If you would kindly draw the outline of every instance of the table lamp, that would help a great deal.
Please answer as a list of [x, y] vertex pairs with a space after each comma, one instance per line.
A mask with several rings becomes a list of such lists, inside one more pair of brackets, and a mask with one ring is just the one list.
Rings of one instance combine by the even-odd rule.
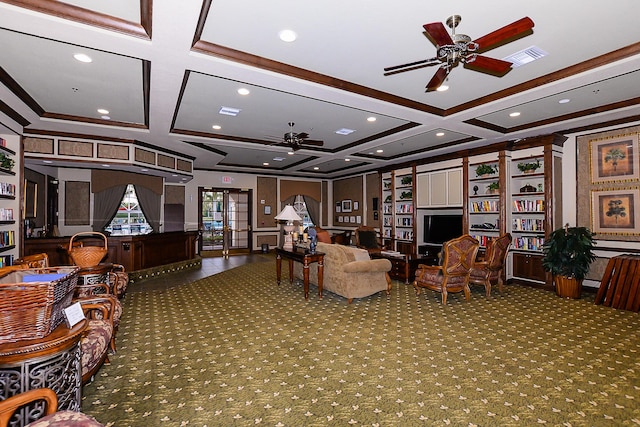
[[302, 221], [302, 218], [299, 216], [291, 205], [286, 205], [281, 211], [275, 218], [278, 221], [282, 221], [286, 223], [283, 227], [285, 234], [285, 240], [283, 245], [283, 249], [291, 251], [293, 250], [293, 242], [292, 233], [295, 228], [294, 221]]

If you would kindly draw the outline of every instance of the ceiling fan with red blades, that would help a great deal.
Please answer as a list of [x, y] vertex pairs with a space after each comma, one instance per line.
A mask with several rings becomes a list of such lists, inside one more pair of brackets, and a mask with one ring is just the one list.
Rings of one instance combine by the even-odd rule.
[[427, 91], [435, 90], [443, 83], [450, 72], [454, 67], [461, 63], [467, 68], [501, 77], [511, 70], [512, 63], [507, 61], [488, 57], [480, 54], [498, 46], [530, 34], [534, 24], [530, 18], [526, 17], [505, 26], [473, 41], [467, 35], [455, 33], [455, 29], [462, 19], [460, 15], [453, 15], [447, 19], [446, 24], [451, 30], [451, 36], [447, 31], [444, 25], [440, 22], [425, 24], [423, 27], [430, 38], [437, 48], [437, 56], [432, 58], [390, 67], [384, 68], [384, 75], [390, 75], [439, 64], [441, 66], [426, 86]]
[[294, 124], [296, 123], [290, 122], [288, 123], [290, 130], [284, 134], [284, 139], [283, 143], [289, 146], [293, 151], [297, 151], [304, 145], [323, 146], [324, 142], [319, 140], [313, 140], [309, 139], [309, 134], [305, 132], [297, 133], [293, 131]]

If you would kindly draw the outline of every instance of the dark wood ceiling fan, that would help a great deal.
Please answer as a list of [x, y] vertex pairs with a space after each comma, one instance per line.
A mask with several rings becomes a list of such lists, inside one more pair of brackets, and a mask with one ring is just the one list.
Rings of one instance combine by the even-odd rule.
[[453, 15], [447, 19], [446, 24], [452, 30], [450, 35], [441, 22], [430, 23], [423, 26], [430, 39], [437, 47], [437, 53], [435, 57], [395, 66], [384, 68], [384, 75], [390, 75], [434, 65], [441, 65], [426, 86], [427, 91], [435, 90], [442, 84], [452, 69], [460, 63], [465, 64], [463, 67], [501, 77], [511, 70], [511, 62], [480, 55], [482, 53], [521, 37], [531, 34], [534, 23], [530, 18], [525, 17], [477, 39], [473, 40], [467, 35], [455, 33], [455, 29], [462, 19], [460, 15]]
[[313, 140], [309, 139], [309, 134], [305, 132], [297, 133], [293, 131], [294, 124], [296, 123], [290, 122], [288, 123], [290, 131], [284, 134], [283, 144], [291, 147], [294, 152], [302, 148], [303, 145], [316, 146], [323, 146], [324, 142], [319, 140]]

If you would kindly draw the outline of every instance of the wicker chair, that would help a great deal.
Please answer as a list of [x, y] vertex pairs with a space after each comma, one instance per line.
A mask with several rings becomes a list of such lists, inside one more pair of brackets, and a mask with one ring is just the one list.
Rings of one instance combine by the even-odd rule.
[[492, 285], [498, 283], [499, 291], [501, 294], [503, 290], [503, 269], [510, 244], [512, 239], [511, 235], [507, 233], [489, 242], [486, 249], [485, 256], [483, 261], [476, 261], [473, 265], [470, 272], [469, 283], [473, 284], [484, 285], [486, 296], [489, 299]]
[[464, 236], [445, 242], [442, 249], [442, 263], [438, 266], [431, 266], [420, 264], [416, 273], [416, 280], [412, 283], [418, 295], [421, 287], [437, 291], [442, 293], [442, 303], [446, 304], [448, 292], [458, 292], [463, 291], [466, 300], [470, 300], [469, 277], [471, 268], [476, 258], [480, 242], [468, 235], [463, 235]]
[[44, 417], [27, 425], [30, 427], [50, 426], [81, 427], [103, 427], [103, 425], [91, 417], [82, 413], [68, 410], [57, 412], [58, 402], [56, 393], [51, 388], [41, 388], [27, 391], [0, 401], [0, 427], [7, 427], [15, 411], [21, 407], [32, 402], [45, 401]]
[[20, 258], [14, 260], [13, 264], [23, 266], [23, 268], [42, 268], [49, 267], [49, 259], [47, 253], [36, 253], [38, 254], [27, 255]]
[[80, 341], [82, 356], [81, 361], [82, 373], [82, 384], [88, 383], [104, 363], [108, 361], [108, 351], [115, 333], [113, 319], [114, 299], [102, 296], [91, 296], [76, 299], [75, 301], [80, 303], [89, 323], [87, 328], [87, 332]]

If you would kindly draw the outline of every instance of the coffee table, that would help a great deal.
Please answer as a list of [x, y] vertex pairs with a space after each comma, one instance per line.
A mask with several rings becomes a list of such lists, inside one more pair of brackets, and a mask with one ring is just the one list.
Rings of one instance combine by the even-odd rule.
[[293, 262], [299, 262], [303, 264], [303, 278], [305, 299], [309, 299], [309, 266], [313, 263], [317, 263], [318, 273], [318, 280], [319, 298], [322, 299], [323, 295], [323, 271], [324, 267], [323, 263], [325, 254], [321, 252], [310, 253], [308, 249], [304, 248], [295, 248], [291, 251], [280, 248], [276, 248], [276, 264], [277, 284], [280, 285], [281, 279], [281, 267], [282, 259], [284, 258], [288, 259], [289, 265], [289, 273], [290, 283], [293, 284]]

